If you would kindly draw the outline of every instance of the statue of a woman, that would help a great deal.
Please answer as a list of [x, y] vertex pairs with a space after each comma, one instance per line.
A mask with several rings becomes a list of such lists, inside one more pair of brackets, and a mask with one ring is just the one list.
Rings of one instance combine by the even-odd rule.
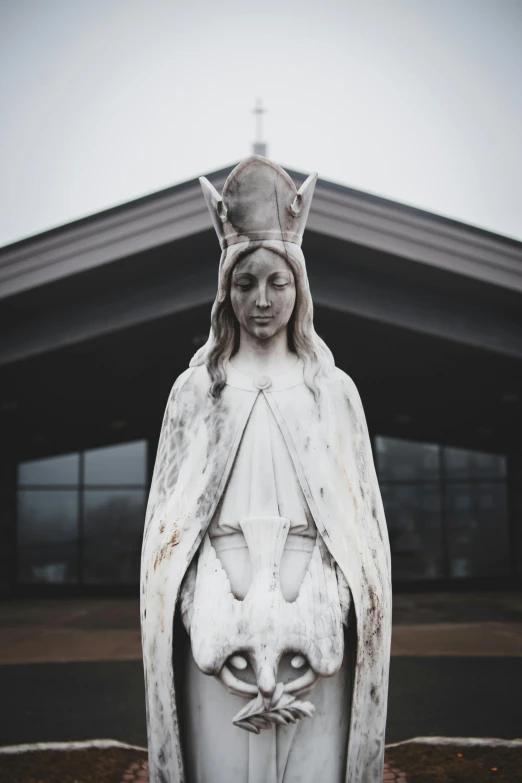
[[212, 310], [210, 338], [175, 383], [165, 413], [148, 506], [143, 548], [141, 599], [151, 783], [382, 783], [391, 621], [390, 558], [386, 526], [363, 409], [353, 381], [335, 366], [331, 352], [313, 330], [313, 310], [301, 242], [317, 176], [310, 176], [299, 191], [283, 169], [258, 155], [240, 163], [227, 178], [221, 197], [205, 178], [201, 183], [222, 248], [217, 298]]

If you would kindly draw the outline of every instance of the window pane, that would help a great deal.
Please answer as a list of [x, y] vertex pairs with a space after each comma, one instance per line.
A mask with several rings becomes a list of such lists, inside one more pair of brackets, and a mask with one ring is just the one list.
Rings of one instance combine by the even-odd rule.
[[506, 476], [506, 459], [504, 456], [454, 448], [443, 448], [443, 456], [445, 472], [448, 479], [478, 478], [501, 478]]
[[76, 490], [48, 491], [24, 490], [18, 492], [18, 546], [19, 578], [21, 582], [34, 582], [69, 583], [77, 581], [78, 534], [78, 494]]
[[392, 558], [392, 576], [394, 580], [430, 579], [442, 576], [441, 502], [438, 484], [393, 485], [385, 484], [381, 487], [389, 534]]
[[38, 460], [27, 461], [19, 464], [18, 469], [18, 485], [77, 485], [79, 480], [79, 455], [75, 453], [66, 455]]
[[86, 451], [84, 458], [84, 482], [88, 485], [145, 485], [147, 481], [147, 446], [146, 441], [137, 441], [130, 443]]
[[144, 523], [146, 495], [145, 490], [86, 490], [84, 494], [84, 519], [83, 577], [86, 583], [92, 584], [139, 583], [139, 576], [141, 547]]
[[435, 444], [413, 442], [379, 436], [375, 440], [378, 473], [381, 480], [391, 480], [400, 481], [437, 479], [439, 475], [439, 447]]
[[451, 576], [457, 577], [501, 576], [509, 573], [509, 555], [506, 490], [504, 483], [456, 483], [447, 485], [448, 528], [451, 571]]

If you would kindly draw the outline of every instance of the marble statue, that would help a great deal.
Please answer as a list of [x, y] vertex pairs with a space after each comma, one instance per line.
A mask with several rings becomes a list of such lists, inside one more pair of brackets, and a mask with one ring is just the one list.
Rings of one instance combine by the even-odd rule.
[[222, 250], [209, 339], [175, 383], [166, 407], [148, 505], [142, 555], [141, 606], [151, 783], [382, 783], [391, 622], [390, 554], [385, 520], [364, 413], [355, 384], [335, 364], [330, 351], [314, 330], [312, 303], [301, 242], [317, 176], [311, 175], [298, 191], [286, 171], [267, 159], [254, 155], [238, 165], [227, 179], [221, 196], [205, 177], [200, 180]]

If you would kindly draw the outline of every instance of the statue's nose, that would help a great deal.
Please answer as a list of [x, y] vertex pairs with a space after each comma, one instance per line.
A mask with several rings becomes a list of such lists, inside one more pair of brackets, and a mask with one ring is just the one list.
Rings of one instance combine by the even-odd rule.
[[267, 286], [266, 283], [260, 283], [257, 294], [256, 301], [256, 306], [260, 308], [265, 309], [271, 306], [271, 303], [268, 296]]

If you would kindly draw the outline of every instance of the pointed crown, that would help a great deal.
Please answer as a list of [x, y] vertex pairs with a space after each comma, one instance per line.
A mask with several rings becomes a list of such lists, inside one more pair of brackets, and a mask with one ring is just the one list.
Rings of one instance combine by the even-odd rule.
[[240, 242], [266, 240], [280, 240], [301, 245], [303, 235], [317, 178], [317, 173], [311, 174], [298, 190], [289, 175], [277, 164], [263, 157], [255, 155], [246, 159], [236, 166], [227, 178], [221, 196], [205, 176], [200, 181], [210, 214], [222, 249]]

